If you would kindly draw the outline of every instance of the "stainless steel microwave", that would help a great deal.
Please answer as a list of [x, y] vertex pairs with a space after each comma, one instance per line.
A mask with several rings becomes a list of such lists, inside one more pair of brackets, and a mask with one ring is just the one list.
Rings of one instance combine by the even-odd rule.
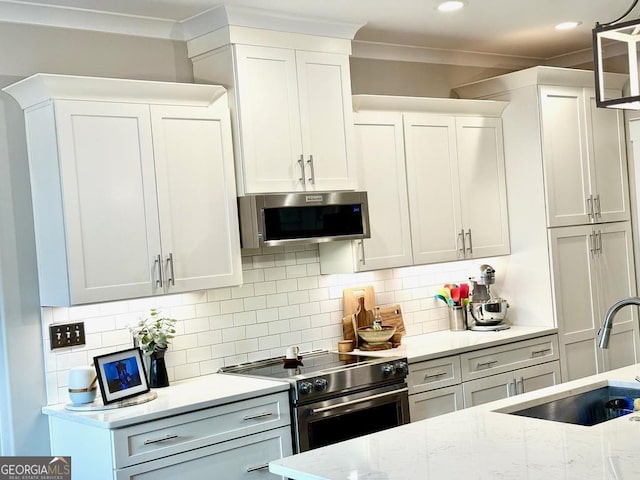
[[310, 192], [254, 195], [238, 197], [240, 223], [241, 243], [243, 248], [254, 248], [266, 246], [307, 243], [317, 243], [340, 240], [362, 239], [370, 237], [367, 192], [345, 191], [343, 192]]

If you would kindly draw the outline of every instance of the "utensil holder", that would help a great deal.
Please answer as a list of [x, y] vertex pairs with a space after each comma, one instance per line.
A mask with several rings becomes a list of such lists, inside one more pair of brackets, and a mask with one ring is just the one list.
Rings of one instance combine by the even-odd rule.
[[467, 314], [466, 309], [462, 306], [454, 306], [448, 308], [449, 322], [449, 329], [452, 331], [460, 331], [467, 330]]

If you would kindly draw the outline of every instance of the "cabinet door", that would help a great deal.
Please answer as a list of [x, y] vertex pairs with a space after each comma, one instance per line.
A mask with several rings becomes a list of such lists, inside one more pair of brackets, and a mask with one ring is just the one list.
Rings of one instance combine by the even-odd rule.
[[480, 257], [509, 254], [509, 236], [502, 128], [501, 120], [497, 118], [465, 117], [457, 117], [456, 127], [462, 222], [465, 233], [466, 257]]
[[455, 125], [455, 118], [441, 115], [405, 114], [404, 118], [407, 177], [413, 253], [414, 263], [419, 264], [440, 262], [464, 258], [462, 221], [461, 216]]
[[520, 394], [555, 385], [561, 383], [560, 372], [560, 366], [558, 361], [554, 361], [518, 370], [513, 373], [516, 381], [517, 392]]
[[228, 108], [151, 106], [160, 218], [165, 289], [168, 293], [197, 290], [241, 284], [241, 260], [234, 172]]
[[510, 397], [517, 394], [515, 379], [512, 371], [507, 373], [500, 374], [474, 380], [463, 383], [464, 407], [467, 408], [485, 403]]
[[[629, 222], [619, 222], [599, 225], [594, 228], [596, 239], [596, 246], [595, 263], [598, 279], [598, 288], [599, 310], [595, 323], [595, 335], [603, 322], [606, 312], [611, 305], [623, 298], [636, 296], [636, 289], [631, 227]], [[629, 306], [619, 310], [615, 317], [609, 349], [599, 350], [602, 363], [598, 371], [606, 371], [636, 363], [638, 356], [638, 308], [634, 306]]]
[[304, 189], [301, 165], [303, 151], [302, 146], [295, 52], [289, 49], [244, 45], [234, 45], [236, 68], [236, 91], [237, 101], [240, 110], [237, 115], [240, 126], [242, 150], [243, 182], [246, 193], [299, 191]]
[[144, 296], [154, 294], [156, 275], [153, 261], [160, 252], [160, 244], [152, 140], [148, 105], [76, 101], [55, 101], [55, 109], [66, 233], [71, 304], [77, 304]]
[[595, 221], [600, 222], [626, 221], [630, 219], [628, 175], [623, 117], [623, 112], [617, 109], [597, 108], [595, 100], [595, 89], [585, 89], [585, 95], [587, 118], [587, 137], [590, 141], [589, 148], [591, 163], [591, 181], [594, 186], [594, 207], [596, 211]]
[[563, 382], [598, 373], [598, 351], [596, 350], [595, 337], [597, 330], [595, 319], [599, 311], [597, 296], [597, 284], [595, 258], [596, 252], [595, 237], [591, 226], [576, 226], [549, 230], [549, 238], [553, 272], [553, 289], [559, 337]]
[[456, 411], [462, 409], [464, 404], [463, 397], [462, 385], [456, 385], [454, 386], [433, 390], [417, 394], [409, 395], [409, 405], [411, 422], [417, 421]]
[[[325, 191], [330, 190], [347, 190], [355, 188], [352, 105], [348, 55], [303, 51], [295, 51], [297, 71], [303, 151], [305, 166], [305, 190]], [[270, 94], [269, 90], [265, 90], [266, 95]]]
[[547, 223], [549, 227], [585, 224], [591, 221], [589, 201], [591, 193], [589, 162], [587, 148], [586, 116], [582, 88], [542, 86], [540, 90], [542, 137], [547, 208]]
[[411, 236], [407, 191], [402, 115], [394, 113], [376, 113], [368, 112], [356, 114], [355, 131], [359, 187], [368, 192], [371, 238], [363, 240], [364, 259], [358, 242], [354, 242], [356, 255], [354, 261], [357, 271], [362, 271], [412, 265]]

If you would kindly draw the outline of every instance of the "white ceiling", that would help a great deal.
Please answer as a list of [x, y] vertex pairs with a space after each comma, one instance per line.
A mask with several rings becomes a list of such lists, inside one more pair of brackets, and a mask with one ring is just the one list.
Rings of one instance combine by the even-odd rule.
[[[222, 4], [272, 10], [290, 15], [297, 15], [364, 24], [354, 38], [361, 41], [389, 43], [461, 51], [487, 53], [537, 59], [550, 59], [591, 48], [591, 30], [596, 22], [607, 23], [621, 16], [631, 6], [632, 0], [466, 0], [467, 6], [461, 11], [445, 14], [435, 11], [436, 0], [165, 0], [0, 0], [0, 20], [29, 23], [29, 15], [33, 16], [33, 23], [47, 24], [47, 17], [56, 18], [63, 14], [58, 7], [82, 9], [180, 22]], [[569, 19], [583, 22], [576, 30], [562, 32], [554, 30], [553, 25]], [[12, 14], [31, 4], [57, 7], [42, 15], [34, 15], [35, 9], [30, 9], [21, 15]], [[626, 19], [637, 18], [638, 13], [634, 11]]]

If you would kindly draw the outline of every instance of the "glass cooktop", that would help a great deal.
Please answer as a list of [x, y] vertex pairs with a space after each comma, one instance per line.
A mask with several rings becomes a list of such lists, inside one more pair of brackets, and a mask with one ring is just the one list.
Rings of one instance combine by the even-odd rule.
[[298, 361], [286, 359], [281, 357], [220, 368], [220, 372], [284, 379], [294, 377], [298, 379], [316, 375], [322, 372], [345, 370], [362, 366], [391, 361], [396, 358], [384, 358], [351, 354], [346, 354], [331, 352], [324, 350], [316, 350], [301, 353]]

